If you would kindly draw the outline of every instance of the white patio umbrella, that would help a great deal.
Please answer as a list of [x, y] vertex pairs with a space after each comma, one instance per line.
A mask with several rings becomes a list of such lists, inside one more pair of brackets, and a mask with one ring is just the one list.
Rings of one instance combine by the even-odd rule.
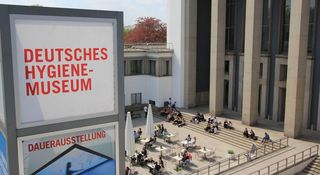
[[131, 113], [129, 112], [127, 112], [127, 117], [125, 129], [125, 148], [127, 155], [127, 156], [131, 157], [134, 154], [135, 150], [135, 140], [133, 132], [133, 127], [131, 117]]
[[154, 136], [154, 125], [153, 116], [151, 104], [149, 104], [148, 109], [146, 124], [146, 128], [145, 135], [147, 139]]

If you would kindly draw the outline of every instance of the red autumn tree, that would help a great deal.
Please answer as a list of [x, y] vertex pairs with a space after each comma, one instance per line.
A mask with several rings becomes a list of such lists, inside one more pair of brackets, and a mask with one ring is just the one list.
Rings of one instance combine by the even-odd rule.
[[128, 32], [125, 36], [124, 41], [126, 44], [135, 43], [162, 43], [166, 42], [166, 33], [167, 27], [166, 29], [166, 24], [161, 21], [161, 20], [151, 17], [141, 17], [137, 19], [137, 24], [136, 24], [134, 29], [129, 31]]

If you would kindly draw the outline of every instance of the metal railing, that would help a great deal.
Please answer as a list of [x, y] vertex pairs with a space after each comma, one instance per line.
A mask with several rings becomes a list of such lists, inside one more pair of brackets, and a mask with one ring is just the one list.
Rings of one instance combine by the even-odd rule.
[[288, 146], [288, 139], [289, 138], [286, 137], [273, 141], [257, 148], [252, 155], [251, 150], [250, 150], [231, 157], [220, 161], [198, 169], [187, 174], [185, 175], [212, 175], [221, 173], [230, 169], [246, 163], [258, 158], [266, 155], [275, 151], [279, 150]]
[[315, 145], [307, 149], [292, 156], [286, 158], [268, 166], [259, 170], [255, 172], [250, 174], [251, 175], [271, 175], [279, 172], [292, 167], [298, 164], [307, 159], [311, 158], [311, 157], [319, 155], [319, 145]]

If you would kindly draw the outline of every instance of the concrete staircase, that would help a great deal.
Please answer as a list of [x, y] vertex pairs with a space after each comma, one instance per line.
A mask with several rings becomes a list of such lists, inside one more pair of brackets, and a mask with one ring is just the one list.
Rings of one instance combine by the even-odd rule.
[[315, 160], [310, 163], [303, 171], [301, 174], [308, 175], [320, 175], [320, 157], [318, 156]]
[[[187, 122], [187, 126], [184, 126], [184, 127], [196, 132], [200, 133], [209, 137], [220, 141], [234, 146], [245, 150], [250, 150], [253, 143], [254, 143], [256, 144], [258, 148], [263, 146], [265, 145], [261, 144], [261, 138], [260, 138], [256, 141], [244, 137], [242, 131], [236, 130], [224, 129], [223, 126], [219, 126], [220, 131], [216, 134], [206, 132], [204, 129], [208, 123], [204, 122], [200, 122], [199, 124], [195, 124], [189, 121], [192, 119], [192, 116], [185, 114], [183, 114], [183, 115]], [[272, 152], [271, 148], [267, 147], [265, 150], [268, 153]], [[264, 149], [259, 149], [259, 150], [261, 154], [264, 150]]]

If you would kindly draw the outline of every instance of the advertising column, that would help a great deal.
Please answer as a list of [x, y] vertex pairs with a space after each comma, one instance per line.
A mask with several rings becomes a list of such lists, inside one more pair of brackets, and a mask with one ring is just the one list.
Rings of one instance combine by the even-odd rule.
[[124, 130], [123, 75], [118, 73], [123, 71], [123, 48], [122, 44], [123, 20], [122, 12], [114, 12], [87, 10], [38, 7], [29, 7], [0, 5], [0, 43], [6, 46], [5, 49], [0, 48], [0, 175], [14, 174], [28, 175], [119, 175], [124, 173], [124, 138], [120, 130]]

